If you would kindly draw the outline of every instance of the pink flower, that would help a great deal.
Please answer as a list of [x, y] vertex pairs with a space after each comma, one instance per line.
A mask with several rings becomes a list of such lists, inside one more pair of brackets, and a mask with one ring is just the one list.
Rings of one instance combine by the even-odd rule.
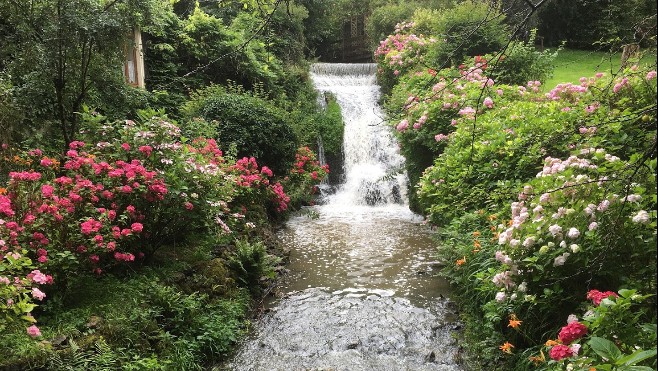
[[40, 162], [41, 165], [45, 167], [49, 167], [53, 165], [53, 164], [52, 160], [46, 157], [44, 157]]
[[54, 189], [51, 185], [45, 184], [41, 187], [42, 196], [45, 198], [50, 198], [53, 194]]
[[194, 205], [190, 202], [185, 202], [183, 205], [186, 210], [192, 210], [194, 207]]
[[650, 80], [656, 77], [657, 76], [657, 72], [654, 70], [647, 72], [646, 79], [649, 80]]
[[42, 273], [38, 270], [33, 270], [28, 276], [31, 280], [39, 284], [45, 284], [52, 280], [52, 278], [49, 279], [49, 277]]
[[32, 296], [37, 299], [41, 301], [42, 300], [46, 297], [46, 296], [47, 295], [37, 288], [32, 288]]
[[552, 347], [549, 354], [552, 360], [559, 361], [563, 359], [568, 358], [573, 356], [573, 350], [568, 346], [561, 344], [559, 344]]
[[140, 223], [133, 223], [131, 226], [131, 230], [134, 232], [138, 233], [142, 231], [143, 229], [143, 225]]
[[396, 126], [396, 130], [400, 131], [398, 132], [402, 132], [404, 131], [408, 128], [409, 124], [408, 120], [404, 119]]
[[35, 338], [41, 336], [41, 333], [38, 327], [34, 325], [33, 325], [27, 328], [27, 334], [32, 337]]
[[137, 149], [141, 152], [147, 157], [149, 157], [150, 156], [153, 149], [151, 146], [145, 145], [143, 146], [141, 146]]
[[650, 215], [644, 210], [640, 210], [636, 215], [632, 217], [632, 221], [636, 223], [646, 224], [649, 223], [650, 219]]
[[121, 149], [122, 147], [125, 151], [129, 151], [131, 147], [130, 146], [128, 143], [124, 143], [121, 145]]
[[555, 237], [562, 233], [562, 229], [559, 225], [555, 224], [550, 226], [549, 227], [549, 232], [553, 235], [551, 236]]
[[580, 235], [580, 231], [576, 228], [572, 228], [574, 227], [570, 228], [568, 232], [567, 231], [567, 236], [572, 239], [575, 239], [579, 237]]
[[483, 102], [483, 103], [486, 107], [490, 109], [493, 108], [494, 103], [492, 99], [490, 97], [486, 97]]
[[586, 326], [579, 322], [575, 321], [568, 324], [561, 329], [558, 335], [558, 339], [565, 344], [569, 344], [578, 339], [586, 335], [588, 330]]
[[435, 139], [437, 142], [446, 141], [450, 138], [446, 135], [441, 133], [435, 136]]
[[587, 299], [588, 299], [592, 300], [593, 304], [597, 306], [601, 303], [601, 301], [609, 297], [617, 297], [619, 296], [615, 293], [611, 291], [601, 292], [595, 289], [590, 291], [587, 294]]

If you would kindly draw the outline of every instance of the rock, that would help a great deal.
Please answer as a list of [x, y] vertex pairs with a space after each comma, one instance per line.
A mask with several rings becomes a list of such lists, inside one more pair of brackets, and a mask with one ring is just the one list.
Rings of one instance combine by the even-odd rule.
[[432, 351], [426, 358], [426, 362], [430, 363], [434, 363], [436, 359], [436, 355], [434, 351]]
[[87, 324], [86, 325], [87, 328], [94, 329], [98, 328], [102, 321], [102, 318], [98, 316], [91, 316]]
[[[64, 335], [60, 335], [56, 337], [51, 341], [51, 342], [54, 347], [64, 347], [66, 346], [68, 342], [68, 338]], [[88, 326], [89, 328], [89, 323]]]

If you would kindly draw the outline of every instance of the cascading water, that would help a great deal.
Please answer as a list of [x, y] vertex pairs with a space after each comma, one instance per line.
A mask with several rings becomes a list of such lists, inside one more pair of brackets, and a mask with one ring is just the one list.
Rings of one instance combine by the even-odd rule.
[[406, 204], [406, 178], [401, 170], [404, 160], [377, 104], [379, 93], [373, 64], [320, 64], [312, 65], [311, 74], [316, 88], [322, 93], [331, 93], [340, 105], [345, 123], [344, 153], [345, 181], [325, 203], [311, 208], [316, 217], [300, 216], [291, 218], [278, 236], [282, 244], [290, 249], [287, 277], [280, 282], [276, 299], [268, 304], [270, 310], [258, 321], [253, 336], [243, 345], [227, 368], [235, 370], [305, 370], [312, 369], [351, 370], [460, 370], [455, 362], [456, 348], [452, 334], [454, 314], [446, 298], [448, 284], [433, 275], [439, 264], [433, 259], [434, 246], [429, 231], [420, 224], [421, 218], [410, 211]]
[[318, 63], [311, 66], [311, 75], [316, 89], [322, 94], [329, 92], [335, 97], [340, 107], [345, 125], [344, 138], [344, 152], [345, 182], [329, 202], [339, 205], [384, 205], [394, 203], [404, 203], [406, 199], [406, 178], [401, 170], [405, 159], [399, 154], [398, 147], [388, 127], [383, 120], [383, 113], [378, 104], [380, 94], [376, 79], [376, 64], [340, 64]]

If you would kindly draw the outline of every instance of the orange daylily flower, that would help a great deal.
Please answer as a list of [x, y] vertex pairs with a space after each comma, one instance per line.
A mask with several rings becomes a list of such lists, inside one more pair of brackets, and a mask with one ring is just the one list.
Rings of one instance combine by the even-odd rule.
[[462, 259], [458, 259], [456, 262], [456, 265], [459, 266], [460, 266], [466, 263], [466, 258], [465, 255]]
[[503, 345], [499, 346], [499, 349], [503, 352], [509, 354], [513, 353], [512, 352], [512, 348], [515, 346], [508, 342], [505, 342]]
[[5, 188], [0, 187], [0, 195], [3, 195], [7, 193], [7, 189]]
[[473, 245], [474, 245], [475, 248], [480, 248], [481, 246], [480, 242], [477, 240], [475, 240]]
[[492, 221], [497, 219], [497, 215], [493, 214], [488, 217], [489, 221]]
[[519, 320], [518, 319], [515, 314], [511, 314], [510, 317], [508, 327], [511, 327], [515, 329], [519, 327], [523, 321]]
[[548, 340], [545, 344], [545, 346], [550, 347], [560, 344], [560, 342], [558, 341], [552, 340]]
[[473, 233], [473, 237], [477, 237], [480, 236], [480, 232], [478, 231], [474, 231]]
[[540, 349], [540, 356], [531, 356], [530, 355], [529, 360], [533, 362], [534, 365], [537, 365], [546, 361], [544, 353]]

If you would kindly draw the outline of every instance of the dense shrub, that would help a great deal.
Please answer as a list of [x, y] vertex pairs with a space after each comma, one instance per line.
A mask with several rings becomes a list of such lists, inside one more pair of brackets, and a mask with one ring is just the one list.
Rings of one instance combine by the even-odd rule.
[[[5, 187], [0, 188], [0, 293], [2, 300], [0, 309], [12, 327], [19, 326], [18, 318], [35, 322], [30, 313], [36, 307], [34, 300], [43, 300], [46, 296], [39, 285], [57, 284], [56, 289], [45, 290], [47, 294], [67, 287], [77, 277], [93, 273], [98, 275], [142, 261], [164, 245], [182, 242], [195, 233], [204, 232], [211, 235], [216, 242], [232, 243], [236, 235], [245, 235], [267, 216], [263, 209], [279, 212], [285, 211], [290, 201], [280, 182], [274, 180], [272, 171], [265, 166], [259, 167], [254, 158], [243, 158], [234, 162], [226, 160], [214, 140], [201, 137], [189, 140], [181, 136], [179, 127], [145, 111], [141, 121], [108, 122], [105, 118], [94, 113], [85, 113], [81, 138], [88, 141], [73, 141], [64, 157], [58, 159], [47, 156], [38, 149], [3, 160], [3, 167], [13, 168]], [[317, 169], [317, 173], [298, 179], [297, 169], [285, 183], [295, 192], [306, 192], [321, 180], [325, 173], [324, 169]], [[28, 329], [29, 336], [38, 337], [40, 333], [35, 325]], [[304, 148], [308, 160], [314, 155]], [[310, 169], [301, 163], [296, 168]]]
[[243, 92], [230, 93], [219, 87], [212, 87], [197, 94], [188, 105], [187, 113], [188, 117], [198, 116], [208, 121], [216, 121], [217, 129], [217, 139], [226, 146], [236, 146], [238, 157], [255, 157], [258, 162], [267, 166], [277, 174], [284, 174], [293, 162], [298, 140], [286, 119], [286, 114], [264, 98], [260, 96]]
[[[432, 16], [423, 18], [429, 20], [425, 29], [417, 30], [412, 26], [411, 33], [432, 35], [439, 41], [430, 45], [425, 62], [431, 68], [440, 69], [460, 64], [466, 57], [487, 54], [501, 49], [507, 42], [509, 35], [508, 29], [504, 21], [505, 16], [501, 11], [498, 4], [494, 2], [465, 1], [452, 8], [439, 12], [433, 12]], [[423, 17], [423, 11], [415, 13], [415, 17]]]
[[523, 85], [530, 81], [539, 81], [544, 82], [551, 77], [554, 69], [553, 62], [559, 51], [551, 52], [548, 49], [540, 52], [535, 49], [534, 44], [536, 30], [532, 31], [529, 41], [511, 41], [502, 54], [498, 55], [486, 55], [482, 57], [490, 63], [486, 74], [499, 84]]

